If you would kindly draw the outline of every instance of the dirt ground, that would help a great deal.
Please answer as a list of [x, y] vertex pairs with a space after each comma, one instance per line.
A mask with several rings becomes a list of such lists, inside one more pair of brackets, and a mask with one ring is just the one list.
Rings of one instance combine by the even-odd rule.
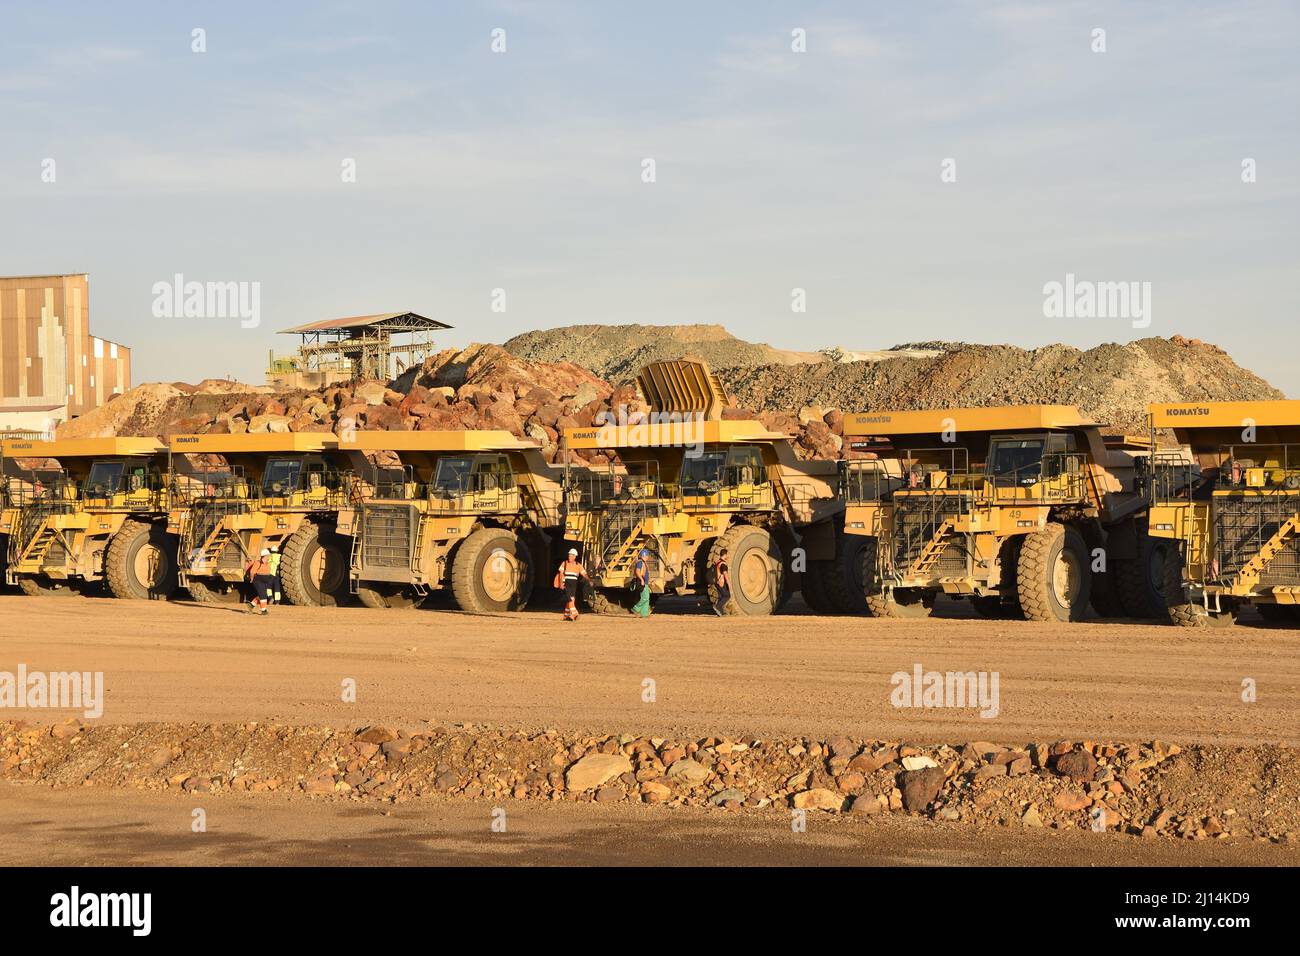
[[[788, 814], [745, 816], [679, 808], [503, 801], [505, 832], [492, 831], [494, 803], [479, 800], [400, 805], [388, 810], [272, 795], [234, 796], [106, 793], [92, 790], [53, 793], [41, 787], [0, 786], [0, 865], [497, 865], [794, 865], [847, 866], [851, 865], [1294, 866], [1296, 853], [1286, 848], [1252, 842], [1198, 842], [1137, 839], [1123, 834], [1013, 829], [984, 832], [975, 840], [965, 827], [914, 818], [849, 819], [820, 815], [810, 819], [806, 832], [791, 832]], [[206, 832], [192, 832], [192, 812], [198, 806], [206, 812]]]
[[[931, 742], [1118, 739], [1231, 744], [1300, 742], [1300, 631], [1258, 626], [1203, 633], [1121, 621], [1057, 626], [954, 618], [899, 622], [791, 614], [765, 619], [718, 619], [670, 608], [646, 621], [585, 616], [573, 624], [545, 612], [485, 618], [444, 610], [382, 613], [362, 608], [277, 608], [263, 619], [227, 607], [0, 595], [0, 669], [103, 671], [106, 691], [105, 722], [194, 721], [275, 721], [349, 726], [467, 723], [599, 732], [678, 734], [843, 735]], [[243, 863], [356, 862], [897, 863], [1264, 864], [1294, 861], [1290, 850], [1252, 842], [1146, 840], [1124, 835], [1012, 830], [971, 834], [958, 825], [918, 819], [821, 819], [792, 840], [787, 820], [664, 807], [510, 803], [508, 834], [489, 832], [490, 802], [465, 799], [379, 810], [284, 795], [204, 795], [211, 816], [208, 834], [190, 835], [188, 815], [195, 796], [112, 791], [60, 791], [9, 783], [0, 787], [1, 862]], [[990, 720], [969, 709], [899, 709], [890, 704], [890, 674], [922, 669], [996, 671], [1000, 676], [999, 713]], [[52, 724], [71, 712], [6, 710], [5, 717]], [[357, 701], [344, 703], [340, 688], [356, 680]], [[1254, 681], [1258, 699], [1243, 701], [1243, 681]]]
[[[370, 723], [467, 722], [572, 730], [692, 734], [831, 734], [937, 742], [980, 740], [1011, 743], [1056, 738], [1167, 739], [1182, 743], [1300, 742], [1300, 631], [1244, 626], [1220, 632], [1128, 623], [1042, 624], [951, 619], [897, 621], [793, 614], [761, 619], [721, 619], [697, 614], [658, 614], [646, 620], [585, 616], [573, 624], [547, 613], [483, 617], [438, 610], [381, 612], [363, 608], [276, 608], [265, 618], [214, 605], [0, 596], [0, 669], [103, 671], [107, 698], [103, 720], [112, 722], [276, 720], [358, 726]], [[999, 672], [999, 716], [982, 719], [974, 709], [897, 709], [890, 703], [891, 674], [923, 670]], [[357, 681], [357, 703], [340, 700], [343, 680]], [[1257, 701], [1243, 702], [1242, 681], [1255, 681]], [[51, 712], [16, 712], [15, 717], [49, 721]], [[654, 681], [654, 702], [643, 701], [646, 679]]]

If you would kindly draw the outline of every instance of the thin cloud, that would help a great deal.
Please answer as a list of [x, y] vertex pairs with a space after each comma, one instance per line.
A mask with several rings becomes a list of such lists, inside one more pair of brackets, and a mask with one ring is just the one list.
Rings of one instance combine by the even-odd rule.
[[52, 55], [51, 60], [58, 67], [64, 69], [72, 67], [87, 68], [138, 61], [143, 55], [141, 50], [123, 47], [105, 46], [93, 46], [88, 48], [74, 49], [61, 49]]

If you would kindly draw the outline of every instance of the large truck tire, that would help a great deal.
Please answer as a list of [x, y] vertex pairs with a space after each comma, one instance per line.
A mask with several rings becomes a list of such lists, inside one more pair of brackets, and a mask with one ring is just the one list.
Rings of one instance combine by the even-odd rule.
[[184, 588], [189, 592], [191, 599], [197, 603], [214, 604], [241, 604], [244, 598], [239, 585], [222, 581], [211, 581], [195, 578], [189, 578]]
[[363, 606], [378, 610], [412, 610], [420, 608], [426, 600], [426, 595], [419, 594], [411, 586], [379, 582], [359, 582], [355, 593]]
[[1023, 543], [1023, 535], [1013, 535], [1004, 540], [1000, 548], [1000, 574], [998, 588], [1002, 605], [1000, 616], [1006, 619], [1023, 620], [1025, 616], [1020, 604], [1018, 582], [1018, 572], [1019, 558]]
[[590, 610], [597, 614], [617, 616], [627, 616], [633, 613], [633, 609], [639, 598], [639, 591], [632, 589], [602, 588], [587, 588], [586, 603]]
[[828, 577], [827, 592], [834, 609], [840, 613], [861, 615], [869, 613], [867, 593], [874, 586], [876, 577], [878, 538], [853, 534], [845, 534], [839, 538], [835, 574]]
[[308, 519], [286, 540], [281, 549], [280, 574], [284, 595], [291, 604], [301, 606], [330, 607], [345, 604], [349, 599], [349, 554], [343, 536], [337, 534], [332, 525], [326, 522]]
[[1131, 559], [1118, 559], [1113, 562], [1115, 588], [1122, 608], [1128, 616], [1143, 619], [1158, 619], [1166, 616], [1168, 605], [1163, 593], [1166, 558], [1170, 552], [1169, 541], [1149, 537], [1144, 527], [1138, 527], [1138, 555]]
[[69, 582], [50, 579], [42, 575], [24, 575], [18, 579], [18, 585], [22, 593], [27, 596], [48, 597], [55, 596], [60, 597], [77, 595], [79, 593]]
[[[729, 551], [730, 599], [724, 609], [724, 613], [748, 616], [772, 615], [781, 606], [785, 585], [785, 563], [780, 547], [768, 531], [759, 527], [741, 524], [733, 526], [716, 539], [710, 551], [709, 568], [715, 567], [724, 548]], [[708, 593], [711, 606], [716, 607], [719, 597], [717, 586], [709, 574]]]
[[452, 587], [456, 600], [462, 610], [472, 613], [491, 613], [522, 610], [531, 594], [535, 570], [530, 550], [513, 532], [504, 529], [481, 528], [471, 533], [457, 549], [453, 558]]
[[862, 607], [870, 616], [895, 619], [916, 619], [929, 617], [933, 610], [938, 594], [930, 590], [914, 588], [894, 588], [888, 591], [883, 588], [878, 570], [879, 550], [879, 538], [864, 538], [866, 544], [860, 552], [858, 560], [860, 567], [860, 585], [862, 589]]
[[1106, 571], [1093, 575], [1090, 602], [1095, 613], [1102, 618], [1120, 618], [1129, 614], [1120, 598], [1117, 579], [1121, 572], [1114, 562], [1107, 560]]
[[823, 615], [835, 613], [835, 609], [827, 593], [827, 581], [830, 576], [839, 572], [838, 562], [831, 560], [808, 561], [807, 569], [801, 574], [800, 587], [805, 603], [813, 613]]
[[128, 519], [113, 536], [108, 545], [104, 561], [105, 575], [109, 590], [115, 598], [132, 600], [165, 600], [171, 597], [178, 587], [177, 564], [178, 536], [167, 534], [165, 523]]
[[1044, 622], [1082, 621], [1089, 607], [1091, 591], [1091, 565], [1084, 537], [1075, 529], [1053, 521], [1042, 529], [1026, 535], [1020, 551], [1017, 569], [1017, 586], [1020, 605], [1026, 620]]
[[937, 596], [936, 592], [915, 588], [895, 588], [887, 593], [883, 591], [876, 591], [866, 595], [866, 603], [872, 616], [884, 618], [903, 619], [916, 619], [929, 617], [932, 612]]
[[534, 609], [554, 609], [560, 605], [563, 591], [554, 587], [555, 570], [564, 562], [567, 547], [562, 540], [552, 538], [537, 530], [524, 531], [522, 536], [528, 548], [533, 568], [533, 581], [527, 607]]
[[1175, 625], [1191, 628], [1219, 628], [1230, 627], [1236, 623], [1236, 605], [1226, 604], [1220, 613], [1211, 613], [1205, 605], [1189, 599], [1183, 572], [1183, 557], [1178, 548], [1170, 547], [1166, 555], [1163, 592], [1166, 600], [1169, 619]]
[[694, 558], [694, 577], [693, 588], [696, 594], [706, 600], [712, 601], [710, 588], [712, 581], [712, 566], [710, 562], [713, 547], [718, 538], [705, 538], [697, 546]]

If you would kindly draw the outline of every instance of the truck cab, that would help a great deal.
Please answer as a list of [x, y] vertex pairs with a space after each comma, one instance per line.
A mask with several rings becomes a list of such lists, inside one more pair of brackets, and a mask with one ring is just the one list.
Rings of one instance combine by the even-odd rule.
[[845, 439], [855, 447], [874, 449], [876, 460], [844, 462], [842, 486], [847, 494], [845, 565], [849, 583], [836, 589], [853, 597], [849, 609], [896, 617], [928, 615], [939, 593], [967, 601], [981, 614], [1048, 620], [1078, 620], [1092, 604], [1113, 614], [1119, 603], [1112, 585], [1127, 596], [1127, 612], [1139, 617], [1159, 614], [1158, 577], [1146, 562], [1145, 505], [1137, 483], [1140, 457], [1132, 442], [1107, 440], [1099, 427], [1070, 406], [1009, 406], [1005, 407], [862, 413], [845, 417]]
[[[47, 462], [47, 471], [25, 483], [22, 500], [13, 515], [8, 544], [6, 578], [30, 594], [37, 595], [106, 584], [111, 594], [123, 599], [165, 599], [176, 587], [175, 541], [168, 535], [165, 446], [148, 437], [5, 442], [5, 457], [38, 459]], [[49, 462], [57, 464], [57, 470], [48, 470]]]
[[1169, 617], [1176, 624], [1189, 627], [1231, 626], [1242, 609], [1252, 606], [1265, 621], [1295, 626], [1300, 620], [1300, 401], [1158, 403], [1148, 407], [1152, 440], [1171, 430], [1179, 446], [1157, 453], [1150, 484], [1151, 534], [1170, 543], [1165, 588]]
[[282, 433], [173, 435], [169, 440], [171, 491], [169, 526], [178, 539], [179, 578], [194, 599], [201, 602], [238, 602], [246, 596], [245, 567], [265, 548], [279, 551], [283, 594], [291, 603], [310, 606], [329, 606], [348, 601], [348, 530], [355, 502], [353, 460], [339, 451], [337, 438], [329, 433]]
[[360, 432], [342, 444], [343, 450], [368, 457], [370, 485], [357, 510], [350, 574], [353, 589], [365, 606], [382, 609], [418, 608], [433, 592], [450, 591], [463, 610], [479, 613], [519, 610], [537, 590], [550, 584], [545, 568], [550, 564], [560, 521], [560, 476], [534, 443], [521, 441], [506, 431], [432, 431]]
[[[702, 361], [685, 359], [647, 364], [636, 380], [652, 412], [646, 417], [564, 430], [562, 447], [565, 463], [565, 539], [577, 549], [594, 584], [587, 603], [600, 613], [629, 613], [639, 594], [631, 588], [639, 561], [644, 563], [651, 594], [699, 595], [715, 603], [720, 596], [711, 572], [725, 548], [732, 571], [731, 614], [774, 614], [800, 584], [804, 560], [826, 560], [834, 555], [836, 521], [842, 508], [834, 492], [836, 472], [832, 463], [798, 461], [791, 438], [756, 421], [723, 417], [730, 398]], [[582, 465], [572, 457], [574, 452], [603, 459], [602, 464]]]

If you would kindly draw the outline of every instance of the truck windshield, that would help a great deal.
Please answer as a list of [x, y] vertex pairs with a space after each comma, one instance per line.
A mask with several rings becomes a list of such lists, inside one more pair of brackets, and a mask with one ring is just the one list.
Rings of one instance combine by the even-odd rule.
[[1012, 480], [1022, 483], [1032, 483], [1038, 480], [1041, 474], [1041, 465], [1044, 452], [1044, 441], [1040, 439], [997, 440], [993, 446], [989, 467], [990, 474], [996, 478]]
[[301, 459], [274, 459], [267, 462], [263, 478], [263, 495], [285, 495], [297, 489], [303, 463]]
[[204, 497], [212, 498], [223, 497], [234, 497], [237, 493], [237, 482], [234, 474], [228, 470], [220, 469], [200, 473], [196, 475], [193, 481]]
[[727, 482], [741, 485], [766, 481], [766, 473], [759, 450], [750, 446], [734, 446], [728, 451], [727, 464]]
[[473, 461], [467, 457], [445, 457], [438, 460], [434, 481], [434, 493], [441, 497], [459, 497], [468, 493]]
[[92, 466], [86, 481], [86, 495], [93, 497], [101, 497], [114, 494], [119, 490], [126, 465], [123, 461], [97, 461]]
[[406, 497], [406, 485], [408, 478], [407, 472], [403, 467], [385, 466], [376, 466], [375, 470], [374, 487], [375, 496], [383, 498]]
[[701, 485], [720, 483], [727, 453], [720, 451], [702, 453], [695, 457], [687, 457], [683, 459], [680, 481], [683, 492], [687, 494], [698, 493]]

